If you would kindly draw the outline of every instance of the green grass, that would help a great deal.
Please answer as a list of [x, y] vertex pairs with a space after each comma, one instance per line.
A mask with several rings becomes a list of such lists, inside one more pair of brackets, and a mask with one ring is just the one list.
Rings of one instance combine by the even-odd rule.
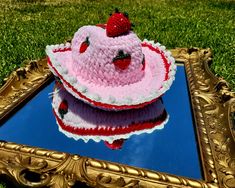
[[0, 188], [6, 188], [7, 187], [5, 183], [1, 182], [0, 183]]
[[133, 1], [129, 0], [113, 1], [58, 0], [2, 0], [0, 4], [0, 83], [3, 83], [3, 80], [10, 72], [19, 67], [29, 60], [41, 58], [45, 56], [45, 45], [50, 44], [63, 43], [66, 39], [71, 38], [78, 28], [84, 25], [100, 23], [106, 22], [109, 14], [117, 7], [122, 11], [127, 11], [132, 21], [135, 25], [135, 31], [141, 39], [145, 38], [158, 41], [163, 44], [169, 49], [179, 47], [189, 47], [212, 48], [214, 60], [213, 59], [212, 69], [218, 76], [222, 76], [230, 83], [231, 87], [235, 89], [235, 28], [235, 2], [227, 0], [156, 0], [139, 0]]

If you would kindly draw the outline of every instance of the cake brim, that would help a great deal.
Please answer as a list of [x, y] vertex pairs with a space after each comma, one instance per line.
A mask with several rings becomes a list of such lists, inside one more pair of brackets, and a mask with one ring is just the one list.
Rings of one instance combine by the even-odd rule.
[[[145, 133], [151, 133], [156, 130], [160, 130], [163, 129], [169, 118], [169, 116], [166, 111], [162, 102], [160, 99], [150, 105], [140, 109], [135, 109], [126, 111], [112, 112], [105, 111], [94, 108], [89, 105], [82, 102], [78, 100], [62, 88], [54, 92], [52, 104], [53, 112], [60, 131], [68, 137], [72, 138], [76, 140], [82, 139], [86, 142], [92, 140], [96, 142], [105, 141], [111, 143], [116, 140], [121, 139], [127, 139], [133, 135], [137, 135]], [[62, 101], [66, 100], [68, 104], [68, 108], [66, 113], [62, 117], [59, 112], [59, 108]]]
[[[108, 110], [124, 110], [136, 108], [141, 108], [155, 101], [167, 91], [171, 87], [172, 83], [175, 78], [176, 67], [174, 59], [169, 51], [166, 51], [164, 46], [162, 46], [158, 43], [150, 42], [146, 40], [142, 44], [142, 49], [146, 59], [147, 59], [152, 55], [157, 55], [161, 56], [162, 61], [158, 62], [150, 61], [146, 62], [145, 69], [145, 74], [143, 78], [139, 82], [128, 85], [115, 87], [105, 86], [94, 86], [94, 83], [87, 82], [77, 75], [71, 72], [69, 72], [66, 66], [70, 66], [72, 62], [72, 55], [71, 51], [70, 44], [64, 45], [47, 46], [46, 50], [48, 58], [48, 63], [49, 67], [55, 76], [59, 77], [65, 88], [69, 92], [74, 96], [79, 99], [96, 107]], [[152, 73], [150, 69], [158, 67], [163, 74]], [[122, 98], [119, 97], [120, 93], [122, 93]], [[56, 57], [63, 57], [62, 60]], [[70, 59], [68, 61], [64, 62], [66, 59]], [[126, 91], [129, 93], [125, 95]], [[63, 65], [63, 68], [60, 66]]]

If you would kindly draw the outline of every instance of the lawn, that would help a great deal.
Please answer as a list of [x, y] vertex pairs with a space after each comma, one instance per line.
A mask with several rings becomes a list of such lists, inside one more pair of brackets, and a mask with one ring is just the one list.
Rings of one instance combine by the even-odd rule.
[[1, 25], [0, 30], [0, 83], [3, 83], [3, 79], [12, 71], [32, 59], [39, 59], [45, 56], [45, 46], [48, 44], [54, 44], [61, 43], [72, 37], [75, 31], [80, 27], [84, 25], [100, 23], [105, 23], [110, 13], [117, 7], [121, 10], [128, 12], [132, 22], [135, 24], [134, 30], [142, 40], [145, 38], [158, 41], [163, 44], [169, 49], [179, 47], [190, 47], [211, 48], [213, 52], [214, 61], [212, 65], [212, 70], [216, 75], [224, 77], [230, 84], [233, 89], [235, 89], [235, 50], [235, 2], [227, 0], [160, 0], [136, 0], [138, 1], [125, 0], [112, 2], [107, 0], [103, 1], [67, 0], [1, 0], [0, 7], [0, 21]]
[[235, 1], [223, 0], [140, 0], [133, 1], [129, 0], [109, 1], [64, 0], [1, 0], [0, 6], [0, 85], [3, 84], [3, 79], [9, 75], [9, 73], [33, 59], [39, 59], [45, 57], [45, 45], [52, 44], [62, 43], [68, 39], [71, 39], [73, 35], [79, 27], [90, 24], [105, 23], [110, 13], [117, 7], [122, 11], [127, 11], [131, 20], [135, 25], [134, 30], [142, 40], [145, 38], [158, 41], [163, 44], [169, 49], [180, 47], [188, 47], [211, 48], [213, 52], [213, 63], [211, 67], [213, 72], [217, 75], [222, 77], [228, 81], [231, 87], [235, 90]]
[[0, 183], [0, 188], [6, 188], [4, 183], [3, 185], [2, 183], [2, 186]]

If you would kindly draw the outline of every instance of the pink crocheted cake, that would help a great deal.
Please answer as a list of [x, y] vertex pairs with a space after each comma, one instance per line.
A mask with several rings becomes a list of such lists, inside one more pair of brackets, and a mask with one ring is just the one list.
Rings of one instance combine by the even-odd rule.
[[139, 109], [128, 110], [122, 111], [106, 111], [95, 108], [92, 107], [75, 98], [64, 89], [59, 87], [56, 87], [54, 92], [52, 105], [53, 109], [59, 129], [63, 133], [67, 136], [75, 139], [76, 140], [81, 139], [88, 143], [89, 140], [93, 140], [96, 142], [105, 141], [110, 144], [118, 140], [123, 139], [127, 139], [133, 135], [138, 135], [144, 133], [151, 133], [155, 130], [162, 129], [168, 120], [168, 116], [163, 104], [161, 100], [157, 100], [157, 101], [143, 108]]
[[130, 31], [130, 26], [129, 19], [122, 13], [116, 12], [109, 19], [106, 26], [102, 28], [97, 26], [82, 26], [75, 34], [71, 43], [47, 46], [46, 51], [48, 58], [48, 64], [51, 70], [61, 81], [67, 91], [77, 98], [82, 100], [90, 105], [109, 110], [120, 110], [136, 108], [140, 108], [149, 104], [155, 101], [169, 89], [174, 79], [176, 68], [174, 63], [174, 59], [164, 46], [147, 40], [141, 41], [134, 32]]
[[[93, 83], [96, 87], [101, 86], [107, 87], [108, 86], [115, 87], [129, 85], [135, 83], [139, 81], [143, 78], [144, 74], [143, 67], [142, 63], [144, 59], [144, 56], [142, 52], [141, 42], [139, 38], [132, 32], [127, 35], [122, 36], [118, 37], [108, 37], [104, 29], [100, 27], [94, 26], [83, 26], [76, 32], [72, 41], [72, 55], [73, 61], [68, 69], [69, 72], [74, 72], [74, 75], [79, 76], [87, 82]], [[114, 65], [113, 60], [118, 54], [119, 50], [121, 50], [125, 53], [130, 55], [132, 63], [124, 70], [119, 68]], [[81, 44], [88, 37], [90, 44], [85, 53], [80, 53], [79, 50]]]

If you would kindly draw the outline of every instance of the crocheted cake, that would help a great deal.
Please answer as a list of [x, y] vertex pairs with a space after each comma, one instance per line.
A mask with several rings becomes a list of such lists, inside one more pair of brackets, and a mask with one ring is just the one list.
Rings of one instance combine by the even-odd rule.
[[[69, 73], [73, 71], [83, 79], [88, 82], [92, 83], [96, 86], [111, 87], [116, 87], [128, 85], [135, 83], [139, 81], [143, 78], [144, 74], [143, 67], [144, 56], [142, 52], [141, 42], [136, 35], [132, 32], [130, 34], [119, 37], [107, 37], [105, 30], [100, 27], [94, 26], [83, 26], [76, 32], [74, 37], [72, 41], [72, 55], [73, 61], [68, 69]], [[80, 53], [79, 49], [84, 39], [88, 39], [90, 44], [84, 53]], [[124, 60], [128, 61], [125, 65], [117, 62], [119, 57], [121, 58], [122, 56], [127, 58]]]
[[76, 140], [81, 139], [88, 143], [89, 140], [93, 140], [96, 142], [105, 141], [108, 147], [110, 147], [113, 149], [119, 149], [123, 143], [123, 139], [127, 139], [133, 135], [138, 135], [144, 133], [151, 133], [155, 130], [162, 129], [168, 120], [168, 116], [163, 104], [160, 99], [153, 103], [140, 109], [136, 109], [121, 111], [106, 111], [95, 108], [77, 99], [70, 94], [64, 89], [60, 87], [55, 87], [55, 91], [53, 96], [53, 100], [52, 104], [57, 123], [59, 127], [59, 130], [67, 136], [75, 139]]
[[106, 25], [98, 26], [82, 26], [75, 34], [71, 43], [47, 46], [46, 51], [48, 58], [48, 65], [55, 76], [59, 78], [65, 89], [77, 98], [93, 106], [108, 110], [123, 110], [143, 107], [154, 102], [169, 89], [174, 79], [176, 68], [174, 59], [166, 48], [158, 43], [145, 40], [142, 43], [138, 36], [131, 30], [131, 24], [127, 15], [116, 11], [109, 19]]

